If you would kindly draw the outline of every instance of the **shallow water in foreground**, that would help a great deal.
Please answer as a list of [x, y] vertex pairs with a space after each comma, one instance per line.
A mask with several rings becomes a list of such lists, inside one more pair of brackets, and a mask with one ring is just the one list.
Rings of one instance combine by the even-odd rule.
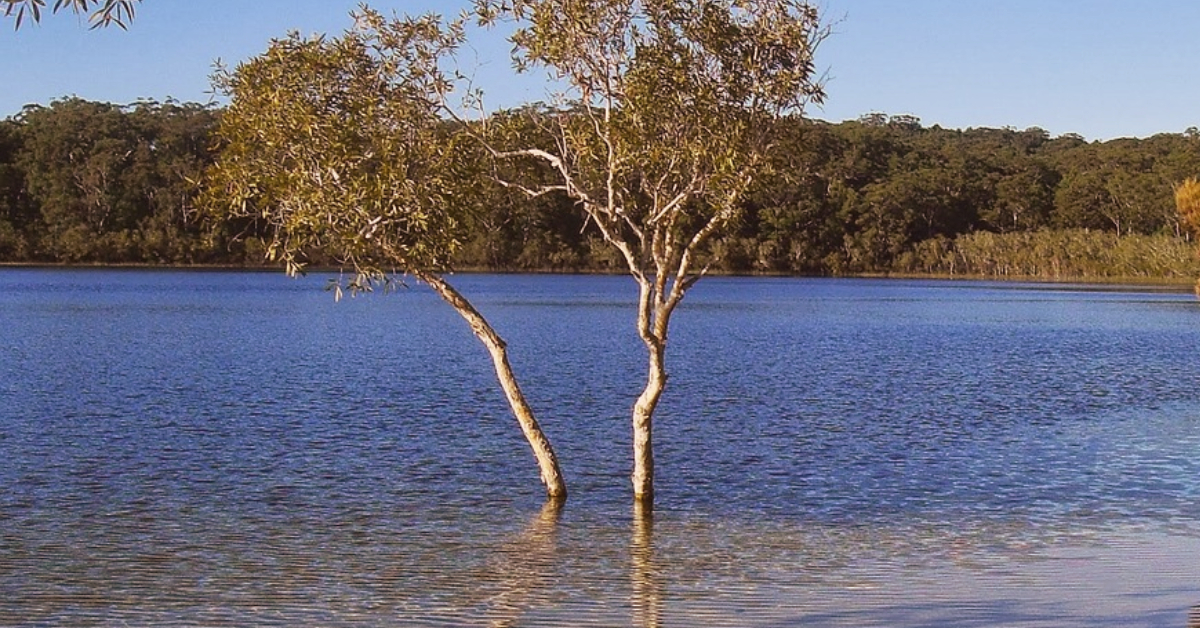
[[510, 341], [514, 364], [564, 462], [573, 497], [562, 511], [542, 510], [535, 468], [497, 390], [483, 350], [451, 311], [422, 289], [334, 304], [317, 277], [296, 282], [274, 274], [3, 270], [0, 278], [0, 626], [1185, 626], [1188, 606], [1200, 603], [1200, 355], [1200, 309], [1189, 294], [983, 283], [714, 278], [700, 283], [678, 316], [669, 356], [672, 378], [658, 421], [659, 507], [652, 522], [634, 517], [628, 503], [628, 413], [644, 367], [631, 324], [633, 285], [620, 277], [464, 276], [454, 279]]

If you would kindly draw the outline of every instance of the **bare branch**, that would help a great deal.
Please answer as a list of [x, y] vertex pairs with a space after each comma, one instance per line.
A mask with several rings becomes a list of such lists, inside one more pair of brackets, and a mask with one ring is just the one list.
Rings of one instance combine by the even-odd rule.
[[568, 192], [569, 188], [565, 185], [547, 185], [534, 189], [497, 177], [493, 177], [493, 181], [503, 187], [517, 190], [529, 198], [537, 198], [555, 192]]

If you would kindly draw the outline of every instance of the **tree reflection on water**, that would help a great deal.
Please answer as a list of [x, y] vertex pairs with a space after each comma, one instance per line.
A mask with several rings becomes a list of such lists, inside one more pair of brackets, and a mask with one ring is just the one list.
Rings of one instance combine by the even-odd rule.
[[[562, 592], [603, 582], [607, 574], [597, 573], [590, 574], [594, 582], [588, 583], [589, 574], [575, 573], [569, 564], [573, 550], [561, 548], [558, 538], [563, 511], [563, 502], [548, 501], [513, 538], [496, 549], [485, 578], [476, 583], [480, 592], [491, 590], [483, 603], [489, 627], [500, 628], [527, 625], [532, 615], [548, 611], [556, 625], [562, 621], [563, 609], [553, 610], [557, 602], [562, 602]], [[634, 503], [629, 541], [629, 564], [631, 625], [640, 628], [660, 628], [663, 624], [663, 606], [665, 595], [663, 566], [655, 555], [653, 511], [642, 504]], [[586, 615], [572, 618], [576, 625], [599, 625], [593, 622], [609, 620], [601, 609], [579, 609]], [[613, 600], [594, 599], [599, 607]]]
[[490, 627], [503, 628], [521, 625], [522, 618], [529, 609], [547, 605], [555, 588], [557, 565], [557, 537], [558, 527], [565, 501], [551, 499], [535, 514], [517, 536], [497, 550], [495, 564], [500, 577], [499, 590], [486, 601]]
[[632, 589], [633, 625], [642, 628], [660, 628], [662, 620], [663, 588], [661, 569], [656, 559], [653, 535], [653, 510], [639, 500], [635, 500], [632, 521], [632, 533], [630, 545], [631, 554], [630, 558]]

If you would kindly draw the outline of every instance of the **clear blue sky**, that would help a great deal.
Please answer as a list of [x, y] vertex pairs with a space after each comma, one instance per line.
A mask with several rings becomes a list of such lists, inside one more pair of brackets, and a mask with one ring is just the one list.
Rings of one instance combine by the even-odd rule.
[[[949, 128], [1041, 126], [1055, 136], [1074, 132], [1092, 140], [1180, 131], [1200, 124], [1200, 2], [1193, 0], [956, 0], [824, 0], [819, 3], [836, 30], [820, 49], [819, 64], [828, 74], [828, 103], [809, 112], [811, 116], [837, 122], [871, 112], [917, 115], [925, 125], [939, 124]], [[291, 31], [338, 33], [351, 24], [347, 14], [358, 4], [356, 0], [144, 0], [129, 32], [114, 28], [92, 31], [71, 13], [61, 13], [14, 32], [11, 18], [0, 24], [0, 117], [14, 115], [27, 103], [43, 103], [72, 94], [86, 99], [126, 103], [142, 98], [206, 101], [212, 63], [219, 58], [231, 64], [263, 51], [269, 39]], [[507, 66], [508, 47], [501, 33], [487, 33], [474, 44], [475, 73], [491, 103], [505, 106], [546, 98], [543, 86], [534, 78], [514, 79]], [[465, 3], [452, 0], [379, 0], [371, 5], [384, 11], [456, 13]]]

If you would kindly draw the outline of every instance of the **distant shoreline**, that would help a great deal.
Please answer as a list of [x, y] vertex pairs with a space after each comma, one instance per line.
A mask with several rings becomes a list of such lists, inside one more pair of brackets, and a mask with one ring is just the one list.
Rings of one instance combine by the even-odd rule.
[[[1196, 282], [1192, 278], [1135, 276], [1124, 277], [1007, 275], [995, 276], [971, 274], [919, 273], [857, 273], [837, 275], [800, 274], [776, 272], [744, 272], [712, 271], [705, 276], [712, 277], [731, 278], [744, 277], [748, 278], [873, 279], [960, 281], [982, 281], [1002, 283], [1078, 284], [1101, 286], [1127, 286], [1143, 288], [1159, 288], [1165, 291], [1191, 292]], [[62, 270], [208, 272], [284, 273], [281, 267], [210, 264], [183, 265], [175, 264], [117, 264], [0, 262], [0, 269]], [[503, 269], [465, 268], [451, 271], [447, 275], [468, 275], [485, 274], [508, 275], [622, 276], [627, 273], [586, 270], [536, 269], [507, 270]], [[307, 270], [312, 274], [336, 274], [344, 270], [334, 267], [314, 267]]]

